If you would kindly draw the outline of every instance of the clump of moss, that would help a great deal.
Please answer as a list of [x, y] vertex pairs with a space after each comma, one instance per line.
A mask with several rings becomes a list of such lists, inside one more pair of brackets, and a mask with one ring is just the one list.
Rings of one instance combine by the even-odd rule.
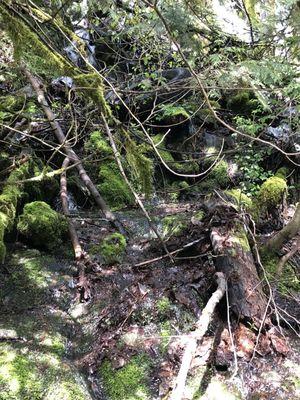
[[159, 316], [163, 317], [167, 315], [170, 312], [171, 306], [170, 300], [165, 296], [164, 296], [156, 302], [156, 307], [158, 311]]
[[274, 176], [267, 179], [261, 186], [257, 196], [257, 200], [259, 205], [261, 209], [269, 209], [277, 206], [283, 201], [283, 197], [287, 190], [287, 185], [285, 179], [278, 176]]
[[230, 183], [230, 179], [228, 173], [228, 168], [229, 170], [228, 164], [225, 160], [221, 160], [221, 161], [217, 163], [217, 165], [213, 168], [212, 173], [212, 179], [214, 179], [220, 186], [221, 187], [225, 187]]
[[154, 168], [153, 165], [153, 161], [145, 155], [145, 150], [143, 145], [137, 145], [133, 139], [125, 131], [126, 139], [126, 146], [125, 144], [126, 152], [126, 159], [128, 163], [131, 170], [131, 174], [133, 179], [135, 183], [144, 194], [149, 197], [152, 191], [152, 180]]
[[23, 212], [19, 219], [17, 226], [18, 231], [35, 246], [45, 248], [52, 250], [56, 247], [61, 244], [63, 236], [66, 234], [67, 228], [67, 224], [65, 219], [50, 207], [47, 203], [40, 201], [36, 201], [25, 205]]
[[111, 400], [147, 400], [151, 398], [146, 384], [147, 380], [147, 376], [150, 366], [149, 358], [145, 355], [134, 356], [122, 369], [114, 370], [110, 362], [106, 360], [101, 366], [99, 372], [102, 379], [104, 388]]
[[251, 250], [250, 247], [248, 240], [247, 235], [244, 229], [243, 225], [238, 225], [234, 230], [232, 233], [232, 240], [233, 242], [238, 244], [245, 252], [249, 252]]
[[99, 174], [100, 182], [101, 182], [98, 186], [100, 192], [112, 208], [118, 209], [130, 205], [134, 205], [134, 198], [122, 176], [118, 168], [118, 167], [114, 161], [109, 162], [105, 163], [100, 167]]
[[107, 141], [103, 138], [103, 134], [99, 131], [96, 130], [91, 133], [88, 140], [86, 141], [84, 146], [86, 151], [96, 152], [97, 153], [104, 157], [104, 156], [108, 156], [113, 154], [113, 152]]
[[227, 101], [227, 108], [235, 112], [243, 114], [249, 114], [257, 107], [259, 103], [257, 99], [255, 97], [252, 92], [246, 90], [242, 90], [231, 96], [229, 97]]
[[99, 253], [104, 259], [105, 263], [110, 264], [117, 263], [121, 262], [123, 256], [126, 249], [126, 239], [122, 234], [118, 233], [114, 233], [106, 237], [99, 246], [95, 247], [92, 250], [93, 253], [99, 252]]
[[187, 221], [183, 220], [182, 216], [178, 216], [174, 215], [176, 216], [167, 216], [163, 218], [162, 223], [162, 235], [164, 238], [172, 236], [179, 236], [184, 230], [187, 226]]
[[241, 206], [247, 210], [248, 211], [250, 211], [252, 209], [253, 205], [252, 199], [246, 195], [239, 189], [233, 189], [225, 191], [225, 194], [229, 196], [239, 207]]

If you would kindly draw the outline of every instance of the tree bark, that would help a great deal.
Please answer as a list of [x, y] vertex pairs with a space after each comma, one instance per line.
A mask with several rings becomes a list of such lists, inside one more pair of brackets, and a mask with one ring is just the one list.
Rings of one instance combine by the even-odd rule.
[[263, 289], [262, 283], [258, 275], [247, 237], [247, 233], [243, 224], [239, 219], [237, 213], [232, 214], [232, 208], [223, 205], [219, 212], [222, 217], [222, 221], [216, 226], [211, 227], [210, 231], [210, 235], [214, 253], [217, 256], [214, 260], [217, 272], [223, 272], [228, 282], [228, 296], [230, 309], [236, 316], [238, 320], [253, 322], [256, 326], [260, 326], [264, 319], [264, 315], [267, 307], [267, 301]]

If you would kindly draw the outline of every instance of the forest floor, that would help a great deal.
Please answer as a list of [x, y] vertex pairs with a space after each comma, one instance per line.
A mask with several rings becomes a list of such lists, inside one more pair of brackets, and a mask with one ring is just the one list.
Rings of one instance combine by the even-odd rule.
[[[209, 250], [207, 242], [202, 239], [197, 220], [191, 224], [191, 218], [197, 211], [196, 204], [160, 204], [151, 212], [161, 234], [167, 241], [169, 251], [173, 251], [188, 243], [199, 241], [176, 256], [173, 261], [166, 257], [151, 263], [138, 266], [141, 262], [164, 255], [161, 243], [154, 237], [144, 216], [137, 210], [119, 212], [118, 216], [130, 234], [122, 262], [104, 266], [96, 250], [100, 240], [112, 230], [96, 213], [80, 212], [73, 218], [85, 249], [89, 251], [99, 266], [88, 272], [91, 294], [89, 301], [79, 302], [75, 276], [76, 268], [67, 256], [68, 250], [52, 256], [18, 245], [13, 248], [1, 273], [0, 286], [1, 313], [0, 320], [0, 358], [3, 362], [0, 371], [1, 400], [37, 399], [76, 400], [89, 399], [130, 400], [167, 398], [178, 369], [186, 340], [186, 334], [192, 330], [215, 286], [213, 260], [209, 257], [199, 257], [198, 253], [205, 254]], [[291, 331], [283, 330], [289, 341], [290, 351], [286, 357], [270, 351], [263, 357], [258, 354], [249, 364], [250, 351], [245, 343], [237, 349], [238, 368], [235, 372], [227, 324], [225, 306], [221, 304], [203, 341], [198, 347], [185, 392], [185, 399], [300, 399], [300, 339]]]

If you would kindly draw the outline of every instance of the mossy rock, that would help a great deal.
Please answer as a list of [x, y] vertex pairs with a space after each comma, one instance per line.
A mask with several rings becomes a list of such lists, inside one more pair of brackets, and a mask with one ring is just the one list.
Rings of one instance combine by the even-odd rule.
[[98, 245], [92, 246], [91, 250], [91, 254], [97, 254], [101, 255], [103, 259], [106, 264], [112, 264], [121, 262], [126, 249], [126, 240], [124, 236], [119, 233], [115, 233], [110, 235], [103, 239], [102, 243]]
[[267, 179], [261, 186], [257, 196], [257, 200], [259, 205], [261, 209], [269, 209], [273, 207], [277, 207], [282, 201], [285, 194], [287, 190], [287, 185], [285, 179], [278, 176], [274, 176]]
[[139, 355], [132, 358], [125, 366], [118, 370], [114, 370], [111, 364], [108, 360], [104, 361], [99, 370], [100, 376], [103, 382], [104, 389], [108, 396], [109, 400], [149, 400], [153, 397], [150, 396], [149, 389], [147, 386], [147, 377], [149, 373], [150, 365], [150, 359], [145, 355]]
[[253, 205], [252, 199], [246, 195], [239, 189], [232, 189], [224, 192], [224, 193], [232, 199], [232, 201], [240, 207], [242, 207], [248, 211], [249, 211], [252, 209]]
[[65, 218], [52, 209], [47, 203], [40, 201], [25, 204], [25, 206], [22, 215], [20, 215], [17, 227], [18, 231], [34, 246], [45, 248], [51, 250], [60, 245], [67, 232], [67, 223]]

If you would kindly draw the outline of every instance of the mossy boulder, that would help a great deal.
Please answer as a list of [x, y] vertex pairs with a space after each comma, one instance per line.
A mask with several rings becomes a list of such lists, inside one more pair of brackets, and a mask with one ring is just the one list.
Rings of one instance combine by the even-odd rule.
[[100, 377], [102, 378], [103, 384], [105, 391], [108, 395], [110, 400], [150, 400], [152, 397], [149, 392], [149, 388], [147, 386], [147, 376], [149, 372], [150, 366], [149, 358], [145, 355], [139, 355], [132, 358], [123, 368], [116, 370], [114, 369], [109, 361], [104, 361], [99, 370]]
[[106, 264], [112, 264], [121, 262], [126, 249], [126, 239], [122, 234], [118, 233], [113, 233], [102, 240], [104, 241], [98, 245], [92, 246], [91, 250], [91, 254], [99, 254], [103, 259]]
[[251, 198], [246, 195], [239, 189], [233, 189], [223, 192], [232, 199], [232, 201], [240, 207], [242, 207], [248, 211], [252, 211], [251, 210], [253, 207], [253, 203]]
[[18, 231], [34, 246], [45, 248], [51, 250], [60, 245], [67, 232], [67, 223], [64, 217], [59, 214], [46, 203], [41, 201], [36, 201], [25, 205], [22, 215], [20, 215], [17, 227]]
[[284, 178], [278, 176], [274, 176], [267, 179], [261, 186], [257, 196], [257, 200], [259, 205], [261, 209], [269, 209], [273, 207], [277, 207], [282, 201], [285, 194], [287, 190], [287, 184]]

